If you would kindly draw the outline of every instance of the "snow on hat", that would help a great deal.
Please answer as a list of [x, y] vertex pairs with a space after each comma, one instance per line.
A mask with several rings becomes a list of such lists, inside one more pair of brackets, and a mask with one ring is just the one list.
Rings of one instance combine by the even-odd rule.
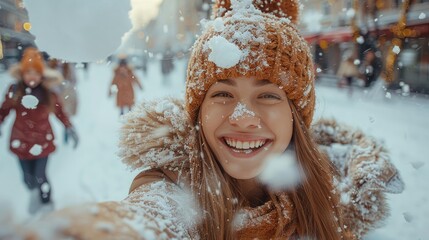
[[307, 127], [310, 126], [314, 112], [315, 100], [313, 63], [309, 47], [303, 37], [301, 37], [295, 25], [298, 21], [300, 4], [298, 0], [216, 0], [213, 9], [213, 20], [204, 23], [205, 28], [200, 36], [194, 44], [187, 71], [186, 90], [186, 108], [192, 120], [196, 122], [200, 106], [210, 86], [219, 80], [242, 76], [266, 79], [280, 86], [285, 92], [288, 98], [293, 102]]
[[23, 56], [21, 60], [20, 65], [21, 72], [25, 72], [30, 70], [31, 69], [32, 69], [43, 75], [44, 69], [44, 63], [43, 58], [41, 54], [37, 49], [32, 47], [27, 47], [29, 48], [26, 48], [23, 54]]

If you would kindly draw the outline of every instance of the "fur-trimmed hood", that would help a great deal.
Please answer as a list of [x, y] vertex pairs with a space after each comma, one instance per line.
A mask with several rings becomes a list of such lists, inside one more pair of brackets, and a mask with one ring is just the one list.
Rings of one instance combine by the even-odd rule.
[[[56, 88], [60, 86], [64, 80], [63, 76], [62, 75], [59, 71], [49, 68], [45, 66], [45, 67], [43, 71], [43, 78], [42, 85], [46, 88], [50, 90], [56, 90]], [[12, 66], [9, 71], [10, 75], [17, 81], [22, 81], [22, 72], [20, 64], [15, 64], [17, 65]]]
[[[403, 191], [404, 184], [398, 171], [391, 161], [387, 151], [384, 145], [360, 131], [344, 125], [339, 124], [334, 120], [320, 120], [311, 127], [313, 136], [320, 149], [326, 153], [340, 175], [334, 179], [334, 185], [340, 196], [340, 206], [345, 223], [358, 239], [372, 229], [379, 227], [389, 215], [388, 204], [384, 193], [399, 193]], [[170, 170], [178, 170], [185, 166], [189, 166], [191, 159], [197, 158], [201, 155], [196, 143], [198, 127], [193, 126], [184, 108], [184, 101], [172, 98], [145, 102], [124, 117], [124, 123], [120, 136], [119, 155], [122, 159], [131, 169], [143, 171], [154, 168], [166, 168]]]
[[133, 170], [146, 170], [154, 168], [170, 167], [177, 168], [187, 162], [191, 156], [196, 153], [196, 128], [190, 123], [189, 118], [184, 108], [184, 103], [182, 100], [171, 98], [164, 99], [147, 102], [135, 107], [133, 111], [124, 116], [124, 124], [121, 131], [119, 149], [119, 155], [125, 163]]

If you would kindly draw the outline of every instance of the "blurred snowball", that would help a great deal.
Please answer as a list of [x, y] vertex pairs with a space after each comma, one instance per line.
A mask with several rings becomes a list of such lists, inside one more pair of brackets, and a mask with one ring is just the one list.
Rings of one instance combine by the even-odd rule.
[[294, 151], [286, 151], [284, 154], [273, 156], [268, 157], [265, 168], [259, 177], [262, 183], [267, 185], [274, 190], [283, 190], [292, 188], [299, 184], [302, 179], [301, 171], [296, 160], [295, 153]]
[[29, 153], [35, 156], [37, 156], [41, 154], [42, 152], [42, 146], [38, 144], [35, 144], [29, 151]]
[[426, 14], [422, 12], [423, 13], [420, 13], [419, 17], [417, 18], [422, 19], [426, 18]]
[[118, 86], [116, 84], [112, 84], [110, 88], [110, 91], [113, 93], [117, 93], [118, 91]]
[[11, 143], [11, 147], [14, 148], [19, 148], [21, 144], [20, 140], [15, 139], [15, 141], [14, 139]]
[[361, 36], [359, 36], [356, 40], [359, 44], [363, 44], [364, 42], [364, 38]]
[[26, 95], [22, 98], [21, 103], [25, 108], [30, 109], [36, 109], [39, 102], [39, 101], [35, 96], [31, 95]]
[[395, 45], [392, 50], [395, 54], [399, 54], [401, 50], [400, 47]]
[[131, 28], [131, 23], [128, 14], [130, 10], [130, 1], [102, 0], [97, 1], [75, 0], [43, 0], [33, 1], [25, 0], [24, 3], [28, 13], [32, 26], [31, 33], [35, 35], [37, 46], [43, 51], [45, 51], [53, 57], [58, 58], [72, 62], [88, 62], [103, 59], [113, 53], [120, 45], [122, 36]]
[[389, 99], [391, 99], [391, 93], [390, 92], [386, 92], [385, 97]]

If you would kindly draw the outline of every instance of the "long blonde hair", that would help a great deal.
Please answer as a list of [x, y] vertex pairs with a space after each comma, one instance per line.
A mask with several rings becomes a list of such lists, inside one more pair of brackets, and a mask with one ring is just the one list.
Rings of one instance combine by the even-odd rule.
[[[329, 240], [341, 239], [342, 223], [339, 212], [337, 208], [338, 198], [333, 191], [332, 177], [334, 170], [330, 162], [325, 155], [320, 152], [311, 137], [310, 133], [292, 102], [290, 101], [294, 122], [292, 139], [294, 143], [297, 158], [305, 174], [306, 178], [298, 187], [289, 194], [296, 211], [297, 237], [308, 239]], [[243, 207], [244, 201], [236, 180], [231, 177], [223, 170], [209, 146], [204, 136], [204, 132], [201, 128], [198, 133], [198, 144], [202, 155], [192, 160], [191, 176], [192, 186], [204, 215], [198, 228], [201, 239], [235, 239], [234, 235], [233, 220], [236, 213]], [[279, 214], [282, 210], [274, 193], [268, 193]], [[286, 224], [280, 218], [275, 238], [280, 237]], [[202, 118], [199, 113], [199, 120]]]

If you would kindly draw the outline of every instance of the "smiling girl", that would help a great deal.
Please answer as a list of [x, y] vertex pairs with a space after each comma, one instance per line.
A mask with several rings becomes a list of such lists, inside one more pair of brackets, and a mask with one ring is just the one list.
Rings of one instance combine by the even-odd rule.
[[[213, 18], [194, 45], [188, 66], [185, 102], [169, 98], [144, 103], [126, 116], [122, 131], [119, 156], [133, 169], [141, 171], [132, 183], [129, 196], [124, 201], [93, 204], [67, 209], [52, 215], [44, 221], [65, 220], [70, 223], [56, 233], [81, 239], [306, 239], [328, 240], [361, 238], [388, 216], [387, 204], [384, 196], [386, 192], [401, 192], [403, 185], [397, 170], [390, 161], [385, 149], [358, 131], [352, 131], [331, 121], [322, 121], [312, 125], [315, 101], [313, 65], [310, 50], [296, 28], [299, 5], [298, 1], [234, 1], [220, 0], [215, 5]], [[273, 157], [281, 163], [274, 172], [267, 171]], [[262, 175], [272, 176], [276, 172], [281, 172], [276, 181], [263, 181]], [[277, 184], [297, 174], [294, 183]]]

